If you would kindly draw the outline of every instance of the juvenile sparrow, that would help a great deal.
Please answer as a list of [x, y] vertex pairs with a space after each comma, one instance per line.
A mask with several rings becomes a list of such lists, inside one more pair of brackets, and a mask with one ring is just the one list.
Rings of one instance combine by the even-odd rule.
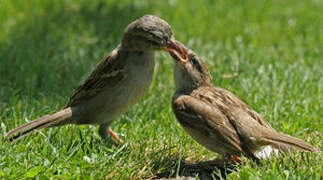
[[186, 48], [187, 54], [187, 59], [182, 58], [175, 51], [171, 50], [170, 53], [174, 60], [174, 79], [176, 87], [172, 102], [172, 108], [178, 121], [187, 133], [200, 144], [212, 151], [221, 154], [224, 162], [229, 162], [231, 157], [243, 155], [256, 161], [258, 160], [255, 154], [260, 151], [263, 146], [269, 145], [277, 149], [286, 151], [291, 148], [295, 147], [302, 150], [315, 152], [319, 153], [319, 150], [300, 139], [284, 134], [280, 133], [275, 130], [256, 112], [249, 107], [232, 93], [226, 90], [219, 88], [213, 86], [210, 73], [206, 66], [194, 52]]
[[155, 16], [150, 15], [146, 15], [128, 25], [124, 32], [122, 42], [119, 46], [112, 51], [108, 56], [104, 58], [87, 79], [77, 88], [66, 106], [61, 110], [51, 115], [46, 115], [12, 130], [5, 135], [6, 138], [17, 139], [27, 135], [32, 132], [43, 128], [63, 125], [68, 124], [88, 124], [99, 125], [99, 134], [102, 138], [106, 138], [109, 132], [115, 139], [120, 141], [110, 128], [108, 132], [109, 125], [123, 113], [125, 112], [143, 97], [151, 82], [154, 70], [155, 51], [162, 50], [168, 51], [171, 50], [177, 51], [182, 54], [181, 49], [177, 49], [171, 28], [165, 21]]

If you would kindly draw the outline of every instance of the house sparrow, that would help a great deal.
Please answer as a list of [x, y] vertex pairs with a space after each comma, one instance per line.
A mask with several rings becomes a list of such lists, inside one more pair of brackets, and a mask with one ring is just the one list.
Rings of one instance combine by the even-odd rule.
[[94, 70], [88, 78], [77, 88], [66, 106], [61, 110], [51, 115], [46, 115], [12, 130], [5, 134], [5, 137], [15, 140], [27, 135], [32, 132], [43, 128], [63, 125], [68, 124], [88, 124], [99, 125], [99, 134], [102, 138], [106, 138], [109, 132], [117, 141], [121, 141], [112, 130], [108, 128], [111, 123], [130, 108], [143, 97], [145, 93], [148, 89], [152, 79], [154, 70], [154, 65], [155, 51], [163, 50], [167, 51], [172, 50], [184, 55], [183, 51], [176, 46], [171, 28], [165, 21], [155, 16], [149, 15], [145, 15], [127, 26], [123, 35], [122, 43], [116, 48], [106, 57], [101, 62]]
[[[284, 134], [278, 132], [274, 129], [256, 112], [249, 107], [241, 100], [232, 93], [226, 90], [213, 86], [210, 73], [206, 66], [196, 54], [192, 50], [184, 48], [187, 54], [187, 59], [181, 57], [176, 51], [172, 50], [169, 52], [175, 61], [174, 66], [174, 78], [176, 89], [172, 101], [172, 109], [178, 121], [187, 133], [200, 144], [212, 151], [221, 154], [224, 162], [230, 162], [231, 157], [243, 155], [247, 157], [259, 162], [258, 158], [255, 156], [263, 147], [268, 145], [280, 150], [287, 151], [294, 148], [319, 153], [320, 151], [309, 144], [300, 139]], [[177, 42], [178, 46], [181, 43]]]

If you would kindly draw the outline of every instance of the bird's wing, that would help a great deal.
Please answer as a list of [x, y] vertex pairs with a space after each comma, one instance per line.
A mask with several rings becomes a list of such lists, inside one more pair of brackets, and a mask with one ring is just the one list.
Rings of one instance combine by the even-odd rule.
[[249, 116], [255, 120], [261, 125], [268, 128], [272, 128], [271, 126], [264, 118], [251, 108], [234, 94], [231, 92], [227, 90], [220, 88], [216, 87], [212, 87], [212, 92], [214, 92], [219, 93], [215, 95], [218, 96], [222, 98], [223, 102], [229, 105], [230, 106], [241, 108], [244, 111], [249, 114]]
[[261, 118], [265, 122], [259, 122], [259, 114], [255, 119], [255, 114], [249, 114], [252, 110], [244, 103], [233, 94], [231, 92], [224, 90], [220, 88], [210, 87], [204, 87], [197, 89], [199, 90], [192, 94], [197, 97], [203, 101], [210, 103], [212, 106], [217, 108], [226, 118], [231, 126], [236, 132], [240, 142], [242, 150], [246, 156], [255, 160], [258, 161], [254, 154], [254, 153], [258, 148], [261, 144], [259, 144], [258, 140], [261, 139], [262, 133], [265, 130], [272, 130], [272, 128], [268, 128], [266, 124], [269, 124]]
[[120, 60], [125, 57], [120, 57], [119, 48], [119, 47], [114, 50], [106, 57], [101, 61], [101, 62], [85, 81], [75, 90], [66, 107], [73, 106], [77, 105], [80, 102], [84, 100], [94, 96], [101, 92], [108, 86], [112, 86], [125, 77], [123, 62]]
[[214, 146], [218, 146], [220, 145], [226, 147], [223, 149], [229, 149], [228, 153], [232, 152], [237, 153], [242, 151], [239, 138], [237, 133], [234, 128], [230, 123], [226, 116], [214, 105], [197, 98], [187, 95], [183, 95], [174, 99], [172, 105], [173, 110], [179, 122], [185, 127], [191, 128], [200, 132], [209, 137], [214, 139]]
[[[229, 91], [220, 88], [212, 87], [213, 90], [207, 92], [213, 92], [213, 96], [217, 96], [222, 98], [222, 102], [223, 102], [228, 106], [230, 106], [231, 110], [231, 116], [235, 119], [230, 122], [235, 123], [234, 127], [235, 125], [246, 139], [247, 137], [247, 141], [258, 140], [260, 141], [267, 132], [271, 133], [275, 133], [275, 131], [269, 123], [260, 115], [232, 93]], [[271, 144], [276, 148], [281, 150], [285, 152], [290, 152], [290, 147], [281, 143], [279, 144]], [[253, 142], [254, 144], [265, 145], [261, 142]], [[244, 121], [246, 123], [240, 123]], [[252, 129], [252, 131], [249, 130]]]

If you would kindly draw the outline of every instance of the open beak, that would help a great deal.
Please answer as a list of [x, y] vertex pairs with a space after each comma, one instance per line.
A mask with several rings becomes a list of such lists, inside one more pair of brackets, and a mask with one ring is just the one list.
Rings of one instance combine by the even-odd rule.
[[174, 58], [172, 59], [176, 60], [178, 62], [182, 63], [186, 63], [187, 59], [187, 53], [186, 49], [184, 45], [178, 41], [173, 40], [169, 40], [168, 45], [162, 49], [166, 51]]

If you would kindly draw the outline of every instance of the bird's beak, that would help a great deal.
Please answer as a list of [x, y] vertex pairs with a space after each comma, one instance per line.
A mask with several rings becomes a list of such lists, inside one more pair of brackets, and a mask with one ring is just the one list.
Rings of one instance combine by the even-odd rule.
[[186, 63], [187, 56], [187, 52], [185, 46], [179, 42], [173, 39], [171, 39], [170, 41], [169, 39], [167, 46], [162, 49], [164, 50], [170, 53], [170, 54], [174, 59], [175, 60], [179, 62]]

